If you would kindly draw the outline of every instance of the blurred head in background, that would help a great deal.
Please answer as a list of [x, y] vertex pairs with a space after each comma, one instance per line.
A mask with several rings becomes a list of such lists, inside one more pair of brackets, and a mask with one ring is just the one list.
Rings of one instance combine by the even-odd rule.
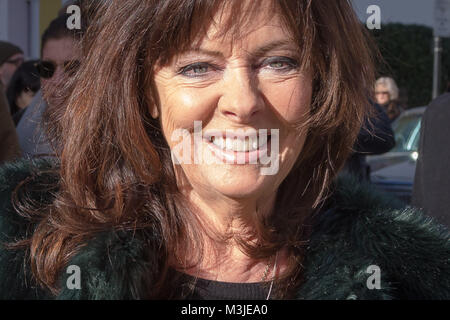
[[19, 66], [23, 63], [24, 59], [23, 51], [18, 47], [8, 42], [0, 41], [0, 80], [3, 84], [6, 89], [10, 82], [11, 78]]
[[64, 80], [65, 76], [69, 76], [75, 72], [78, 68], [81, 51], [78, 45], [80, 41], [80, 30], [75, 29], [71, 30], [67, 28], [66, 24], [70, 15], [64, 14], [53, 20], [45, 31], [42, 37], [41, 54], [41, 60], [37, 65], [40, 76], [41, 76], [43, 96], [47, 103], [52, 104], [52, 101], [58, 97], [58, 88], [64, 85]]
[[393, 78], [387, 77], [381, 77], [376, 81], [375, 86], [375, 98], [377, 103], [383, 106], [388, 104], [389, 102], [393, 100], [397, 100], [399, 96], [399, 90], [396, 83]]
[[404, 110], [399, 100], [399, 90], [395, 81], [390, 77], [381, 77], [376, 81], [375, 86], [375, 100], [378, 104], [382, 106], [387, 114], [392, 123]]
[[34, 60], [25, 62], [18, 68], [12, 77], [7, 90], [7, 96], [10, 107], [11, 113], [13, 116], [28, 106], [36, 93], [40, 88], [40, 80], [36, 65], [38, 61]]

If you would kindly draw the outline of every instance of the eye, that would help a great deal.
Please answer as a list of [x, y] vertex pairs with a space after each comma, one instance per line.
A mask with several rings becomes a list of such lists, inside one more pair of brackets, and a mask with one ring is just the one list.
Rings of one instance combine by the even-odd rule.
[[269, 69], [272, 69], [278, 71], [288, 71], [299, 68], [298, 67], [298, 62], [294, 59], [286, 57], [272, 57], [267, 59], [262, 62], [261, 67], [269, 67]]
[[200, 63], [196, 63], [188, 65], [179, 69], [177, 73], [188, 77], [200, 77], [206, 74], [210, 71], [216, 69], [215, 67], [208, 63], [202, 62], [198, 62]]

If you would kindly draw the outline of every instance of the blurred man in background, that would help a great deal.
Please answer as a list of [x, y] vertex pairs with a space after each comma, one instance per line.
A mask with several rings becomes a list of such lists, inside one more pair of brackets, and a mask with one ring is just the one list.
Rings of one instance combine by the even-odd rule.
[[69, 75], [76, 70], [79, 63], [80, 53], [78, 45], [81, 38], [78, 30], [71, 30], [67, 28], [66, 23], [70, 15], [64, 14], [53, 20], [43, 34], [41, 44], [41, 59], [37, 65], [38, 71], [41, 78], [41, 89], [34, 98], [31, 104], [26, 110], [17, 126], [17, 130], [19, 137], [19, 142], [22, 150], [25, 157], [32, 157], [38, 155], [51, 155], [52, 151], [45, 135], [42, 125], [42, 115], [47, 108], [47, 105], [58, 98], [58, 89], [63, 83], [64, 74]]

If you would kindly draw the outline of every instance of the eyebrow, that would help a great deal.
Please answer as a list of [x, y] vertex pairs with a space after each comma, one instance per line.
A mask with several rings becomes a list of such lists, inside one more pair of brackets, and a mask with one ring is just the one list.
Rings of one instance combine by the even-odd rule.
[[[251, 56], [256, 57], [260, 57], [274, 49], [288, 49], [295, 50], [292, 41], [286, 39], [275, 41], [266, 44], [258, 48], [253, 52], [250, 53]], [[221, 51], [208, 50], [201, 48], [192, 48], [187, 51], [188, 52], [200, 53], [204, 54], [221, 58], [225, 57]]]
[[293, 45], [292, 41], [291, 41], [287, 39], [283, 39], [283, 40], [274, 41], [264, 45], [256, 49], [252, 54], [252, 56], [260, 57], [271, 51], [275, 49], [289, 49], [293, 50], [296, 48]]

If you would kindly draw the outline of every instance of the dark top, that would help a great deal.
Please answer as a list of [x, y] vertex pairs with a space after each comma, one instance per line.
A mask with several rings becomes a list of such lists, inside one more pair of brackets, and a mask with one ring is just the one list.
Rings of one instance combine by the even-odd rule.
[[270, 283], [237, 283], [217, 281], [198, 278], [185, 274], [183, 274], [184, 289], [187, 295], [187, 299], [198, 300], [266, 300], [270, 287]]

